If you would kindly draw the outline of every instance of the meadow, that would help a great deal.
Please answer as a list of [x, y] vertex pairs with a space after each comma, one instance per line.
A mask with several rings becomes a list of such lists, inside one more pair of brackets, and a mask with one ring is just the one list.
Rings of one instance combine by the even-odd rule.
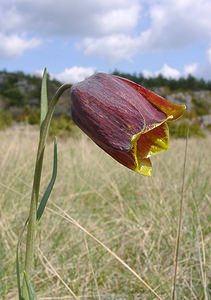
[[[142, 177], [125, 168], [113, 160], [85, 136], [78, 137], [58, 140], [58, 173], [57, 180], [37, 233], [35, 269], [33, 280], [38, 300], [62, 299], [119, 300], [152, 300], [158, 298], [143, 284], [143, 280], [164, 300], [171, 299], [172, 283], [174, 272], [174, 258], [183, 176], [183, 169], [185, 150], [185, 139], [172, 140], [168, 151], [152, 159], [153, 165], [153, 177]], [[204, 139], [188, 139], [181, 241], [178, 262], [178, 272], [176, 290], [176, 300], [211, 300], [211, 158], [211, 136]], [[28, 127], [22, 130], [9, 129], [0, 133], [0, 270], [0, 299], [7, 300], [17, 299], [15, 267], [15, 255], [17, 240], [28, 214], [38, 136], [38, 131]], [[53, 142], [49, 141], [46, 150], [41, 192], [43, 192], [51, 175]], [[24, 239], [21, 246], [24, 252]]]

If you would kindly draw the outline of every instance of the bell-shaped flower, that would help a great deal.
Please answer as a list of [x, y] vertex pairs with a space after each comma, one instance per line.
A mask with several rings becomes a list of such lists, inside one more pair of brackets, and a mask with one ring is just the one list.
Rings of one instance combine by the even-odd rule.
[[72, 102], [71, 111], [73, 120], [95, 143], [116, 160], [125, 166], [143, 175], [151, 175], [151, 171], [152, 167], [150, 157], [167, 149], [169, 145], [169, 133], [168, 126], [166, 122], [180, 117], [185, 109], [185, 105], [179, 105], [173, 104], [149, 90], [133, 82], [117, 76], [101, 73], [97, 73], [83, 81], [73, 85], [71, 89], [71, 98]]

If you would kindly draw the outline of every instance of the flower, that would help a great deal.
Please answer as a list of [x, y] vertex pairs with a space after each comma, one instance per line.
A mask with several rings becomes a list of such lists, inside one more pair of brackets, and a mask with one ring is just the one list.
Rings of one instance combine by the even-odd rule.
[[71, 89], [71, 98], [72, 102], [71, 111], [73, 121], [101, 148], [116, 160], [125, 166], [143, 175], [151, 175], [152, 167], [150, 157], [167, 149], [169, 145], [169, 131], [166, 121], [176, 119], [181, 116], [186, 107], [182, 105], [173, 104], [149, 90], [131, 81], [117, 76], [101, 73], [97, 73], [83, 81], [73, 85]]

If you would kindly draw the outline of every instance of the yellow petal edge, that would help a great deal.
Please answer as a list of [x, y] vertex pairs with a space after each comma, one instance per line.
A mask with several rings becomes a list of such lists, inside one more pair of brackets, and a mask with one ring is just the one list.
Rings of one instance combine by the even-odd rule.
[[[134, 158], [135, 164], [134, 171], [142, 175], [147, 176], [151, 176], [152, 170], [152, 166], [151, 162], [149, 158], [153, 155], [160, 153], [168, 149], [169, 145], [169, 130], [166, 121], [159, 124], [154, 125], [154, 127], [147, 130], [149, 131], [144, 130], [133, 136], [131, 140], [131, 148]], [[143, 139], [143, 144], [141, 143], [141, 139]], [[138, 142], [140, 143], [139, 148], [138, 147]], [[159, 134], [159, 130], [161, 130], [160, 132]]]

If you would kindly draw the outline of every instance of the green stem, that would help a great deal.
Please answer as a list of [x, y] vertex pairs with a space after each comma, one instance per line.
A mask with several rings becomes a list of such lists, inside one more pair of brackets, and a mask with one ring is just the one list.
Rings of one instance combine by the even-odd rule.
[[[68, 84], [64, 84], [59, 88], [49, 104], [48, 111], [44, 120], [41, 125], [40, 131], [40, 135], [36, 161], [34, 174], [34, 178], [32, 190], [31, 199], [28, 222], [26, 243], [25, 262], [24, 271], [30, 279], [33, 268], [34, 262], [34, 254], [35, 242], [37, 219], [37, 211], [39, 196], [40, 184], [42, 171], [43, 161], [44, 154], [46, 141], [48, 134], [50, 124], [55, 108], [58, 101], [63, 92], [72, 86]], [[28, 294], [25, 279], [23, 282], [23, 296], [24, 300], [28, 300]]]

